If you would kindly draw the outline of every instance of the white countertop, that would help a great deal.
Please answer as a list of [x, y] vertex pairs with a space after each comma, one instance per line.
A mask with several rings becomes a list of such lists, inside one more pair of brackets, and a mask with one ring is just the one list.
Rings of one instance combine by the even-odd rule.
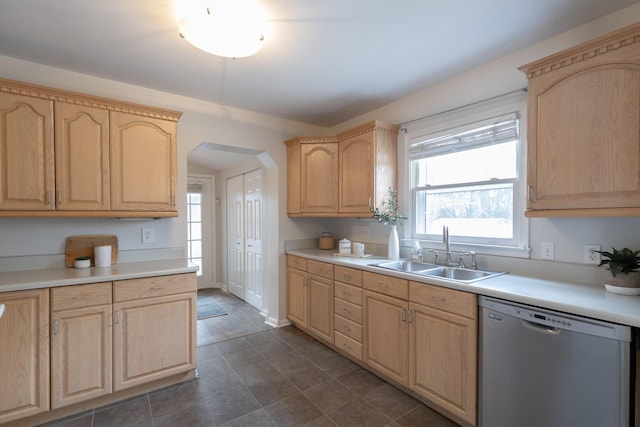
[[120, 280], [194, 272], [198, 270], [197, 266], [192, 265], [185, 259], [170, 259], [166, 260], [124, 263], [101, 268], [93, 267], [83, 269], [69, 268], [58, 268], [18, 271], [0, 272], [0, 292], [44, 288]]
[[334, 256], [333, 251], [314, 249], [301, 249], [297, 250], [288, 250], [287, 254], [295, 255], [324, 262], [350, 267], [356, 267], [364, 270], [403, 278], [418, 282], [426, 283], [526, 304], [592, 318], [636, 327], [640, 327], [640, 296], [627, 296], [614, 294], [606, 291], [603, 285], [598, 286], [569, 282], [550, 280], [511, 274], [506, 274], [470, 283], [463, 283], [450, 280], [394, 271], [369, 265], [383, 262], [388, 259], [381, 257], [372, 257], [362, 258]]

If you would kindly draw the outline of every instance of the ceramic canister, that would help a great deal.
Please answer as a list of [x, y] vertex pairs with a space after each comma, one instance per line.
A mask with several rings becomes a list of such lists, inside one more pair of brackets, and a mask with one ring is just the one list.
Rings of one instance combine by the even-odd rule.
[[350, 255], [351, 253], [351, 243], [352, 242], [345, 238], [339, 241], [339, 254], [342, 255]]

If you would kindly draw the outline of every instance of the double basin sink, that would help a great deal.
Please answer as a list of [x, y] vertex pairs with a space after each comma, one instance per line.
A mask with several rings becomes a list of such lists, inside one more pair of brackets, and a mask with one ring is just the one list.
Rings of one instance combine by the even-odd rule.
[[465, 283], [469, 283], [488, 278], [497, 276], [506, 273], [500, 272], [495, 272], [437, 265], [419, 261], [414, 261], [401, 260], [397, 261], [391, 261], [375, 264], [370, 264], [370, 266], [379, 267], [401, 272], [416, 274], [421, 276], [442, 278]]

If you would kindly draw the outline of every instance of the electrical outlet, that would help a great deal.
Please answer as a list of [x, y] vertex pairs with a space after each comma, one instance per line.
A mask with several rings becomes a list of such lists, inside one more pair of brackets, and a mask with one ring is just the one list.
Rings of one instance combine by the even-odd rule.
[[584, 263], [589, 264], [599, 264], [601, 260], [601, 255], [593, 251], [598, 251], [601, 249], [601, 245], [591, 244], [585, 244], [584, 247]]
[[542, 242], [541, 245], [541, 259], [552, 260], [554, 259], [554, 243], [552, 242]]
[[142, 239], [142, 243], [151, 243], [155, 242], [155, 233], [154, 228], [149, 227], [149, 228], [144, 227], [146, 228], [142, 228], [141, 237]]

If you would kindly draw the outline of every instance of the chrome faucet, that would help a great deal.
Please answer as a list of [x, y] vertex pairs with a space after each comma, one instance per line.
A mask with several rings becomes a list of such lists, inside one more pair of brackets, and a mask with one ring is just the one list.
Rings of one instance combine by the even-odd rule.
[[443, 226], [443, 242], [445, 246], [445, 266], [452, 266], [453, 264], [451, 257], [451, 254], [449, 240], [449, 233], [448, 226], [444, 225], [446, 226]]
[[476, 270], [478, 270], [476, 253], [473, 251], [468, 251], [470, 252], [461, 253], [459, 256], [458, 267], [461, 268], [467, 268], [464, 262], [464, 257], [466, 256], [470, 256], [471, 258], [471, 264], [470, 268]]

